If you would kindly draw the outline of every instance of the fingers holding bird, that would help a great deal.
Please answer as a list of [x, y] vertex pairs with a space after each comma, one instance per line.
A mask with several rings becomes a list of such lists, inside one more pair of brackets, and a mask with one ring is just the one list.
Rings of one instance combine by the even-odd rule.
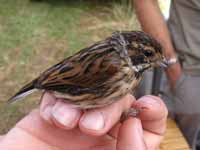
[[100, 136], [108, 132], [120, 119], [124, 111], [130, 108], [131, 108], [132, 103], [136, 100], [135, 99], [134, 97], [130, 95], [126, 95], [120, 100], [115, 103], [112, 104], [105, 107], [103, 107], [96, 109], [90, 110], [84, 113], [81, 118], [79, 124], [80, 129], [85, 133], [90, 135], [99, 136]]
[[104, 107], [82, 111], [82, 110], [78, 109], [71, 104], [64, 102], [60, 99], [56, 99], [54, 96], [49, 93], [45, 93], [42, 98], [42, 102], [40, 106], [40, 113], [41, 117], [49, 123], [57, 126], [60, 128], [68, 130], [71, 129], [75, 128], [79, 125], [80, 130], [88, 135], [99, 136], [106, 134], [120, 119], [123, 112], [131, 107], [135, 99], [133, 96], [129, 95], [124, 96], [123, 98], [115, 103], [112, 104], [105, 107]]
[[56, 99], [51, 93], [45, 92], [47, 93], [44, 93], [40, 107], [40, 114], [42, 118], [46, 121], [51, 124], [54, 124], [59, 127], [65, 129], [72, 129], [76, 127], [80, 118], [82, 111], [73, 107], [74, 106], [65, 102], [64, 103], [62, 99]]
[[[136, 101], [134, 97], [130, 95], [126, 95], [120, 100], [108, 106], [94, 109], [86, 110], [81, 110], [76, 108], [72, 105], [68, 103], [64, 102], [60, 99], [57, 99], [49, 93], [45, 93], [42, 98], [42, 102], [40, 106], [40, 114], [42, 118], [51, 124], [56, 126], [65, 130], [73, 130], [74, 128], [78, 128], [84, 133], [88, 135], [96, 136], [100, 136], [106, 134], [115, 139], [126, 136], [130, 137], [129, 133], [126, 135], [127, 132], [131, 131], [131, 137], [139, 136], [132, 131], [137, 131], [138, 127], [143, 129], [142, 135], [144, 136], [144, 141], [148, 147], [154, 149], [159, 144], [163, 137], [166, 127], [167, 113], [167, 109], [165, 105], [162, 100], [158, 97], [154, 96], [144, 96]], [[134, 108], [140, 110], [136, 118], [130, 118], [123, 121], [125, 122], [119, 123], [119, 122], [123, 113], [129, 108]], [[127, 128], [126, 124], [131, 120], [133, 121], [132, 125]], [[134, 126], [138, 119], [139, 126]]]

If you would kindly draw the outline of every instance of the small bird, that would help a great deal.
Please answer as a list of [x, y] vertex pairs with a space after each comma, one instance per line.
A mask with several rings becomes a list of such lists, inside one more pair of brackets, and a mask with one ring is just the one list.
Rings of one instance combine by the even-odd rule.
[[147, 34], [141, 31], [119, 31], [114, 33], [109, 37], [88, 47], [83, 49], [46, 70], [38, 77], [22, 88], [12, 97], [7, 101], [10, 103], [22, 98], [32, 93], [37, 90], [42, 90], [51, 92], [56, 98], [61, 98], [81, 109], [91, 109], [105, 106], [117, 101], [128, 93], [133, 93], [142, 78], [143, 72], [148, 69], [154, 67], [165, 67], [168, 65], [168, 61], [164, 58], [161, 46], [158, 42]]

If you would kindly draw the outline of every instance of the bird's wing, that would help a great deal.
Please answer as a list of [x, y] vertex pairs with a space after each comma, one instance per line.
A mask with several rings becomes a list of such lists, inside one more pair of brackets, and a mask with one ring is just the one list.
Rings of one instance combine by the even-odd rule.
[[109, 44], [101, 43], [97, 44], [83, 50], [76, 54], [66, 59], [44, 72], [38, 79], [38, 84], [39, 88], [49, 90], [57, 91], [63, 93], [67, 93], [72, 95], [76, 95], [93, 92], [104, 83], [114, 76], [115, 74], [119, 72], [122, 65], [122, 61], [119, 56], [113, 48]]

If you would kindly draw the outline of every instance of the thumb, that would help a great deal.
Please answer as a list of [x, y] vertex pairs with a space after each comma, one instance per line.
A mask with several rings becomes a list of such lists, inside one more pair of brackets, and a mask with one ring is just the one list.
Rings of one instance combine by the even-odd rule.
[[142, 125], [140, 120], [136, 118], [130, 118], [125, 121], [124, 122], [121, 126], [119, 130], [119, 133], [117, 141], [117, 150], [145, 150], [147, 149], [145, 144], [143, 136], [143, 132]]

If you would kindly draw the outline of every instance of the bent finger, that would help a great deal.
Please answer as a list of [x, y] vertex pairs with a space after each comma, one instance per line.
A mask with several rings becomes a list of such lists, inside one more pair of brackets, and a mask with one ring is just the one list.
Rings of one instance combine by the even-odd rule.
[[132, 104], [135, 99], [134, 97], [130, 95], [127, 95], [120, 100], [112, 104], [105, 107], [91, 110], [89, 110], [83, 114], [83, 115], [80, 120], [79, 124], [80, 130], [87, 134], [96, 136], [100, 136], [108, 132], [120, 119], [123, 112], [131, 107]]
[[79, 120], [81, 115], [81, 110], [80, 110], [76, 108], [72, 105], [65, 102], [61, 99], [57, 99], [52, 95], [49, 93], [45, 93], [42, 99], [42, 102], [40, 106], [40, 115], [41, 115], [43, 119], [52, 124], [54, 123], [57, 126], [64, 129], [71, 129], [77, 126]]
[[56, 98], [54, 96], [47, 92], [46, 92], [42, 95], [41, 99], [40, 108], [40, 116], [46, 121], [51, 124], [53, 124], [52, 119], [52, 114], [51, 114], [53, 106], [54, 106], [56, 102]]
[[149, 96], [144, 96], [139, 99], [138, 101], [134, 102], [133, 106], [134, 108], [142, 110], [139, 114], [139, 118], [141, 119], [143, 127], [146, 130], [160, 135], [164, 134], [166, 128], [166, 124], [167, 116], [168, 112], [166, 107], [164, 103], [159, 97], [148, 95]]

